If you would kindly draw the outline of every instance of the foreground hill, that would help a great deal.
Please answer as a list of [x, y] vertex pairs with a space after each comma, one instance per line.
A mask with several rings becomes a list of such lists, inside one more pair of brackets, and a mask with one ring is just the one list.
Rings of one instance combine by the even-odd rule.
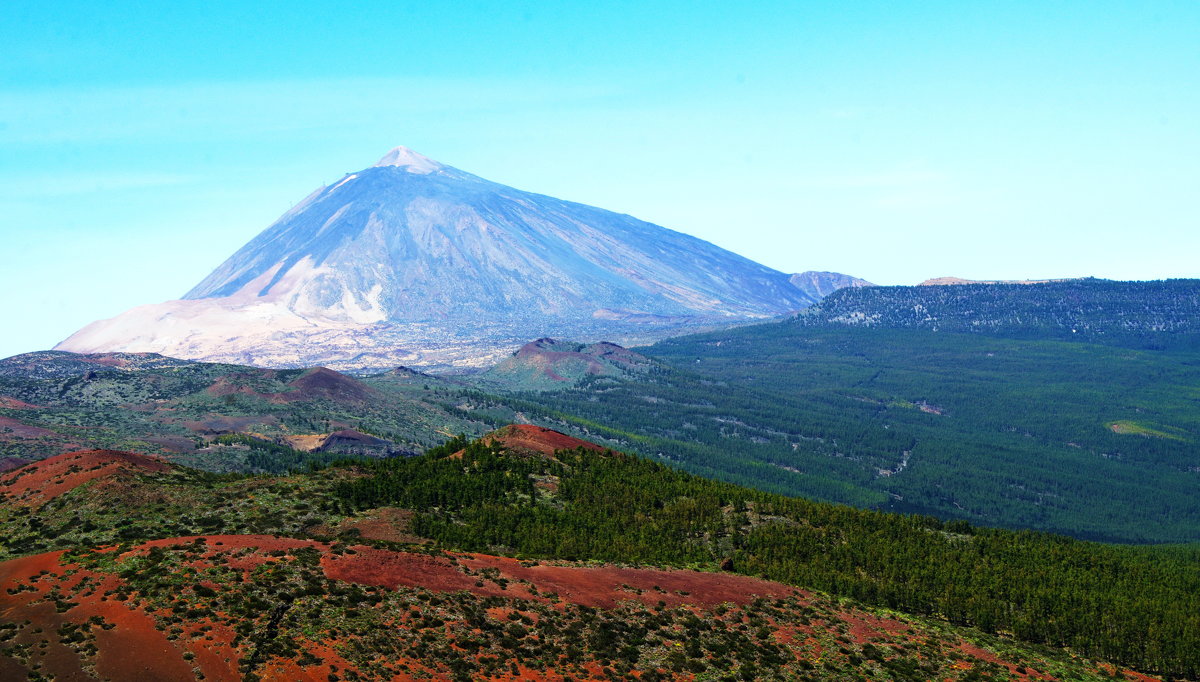
[[[416, 511], [411, 530], [446, 547], [472, 551], [504, 549], [529, 557], [722, 567], [906, 611], [934, 615], [991, 632], [1009, 633], [1022, 640], [1070, 647], [1076, 652], [1113, 658], [1148, 670], [1195, 676], [1200, 640], [1200, 564], [1195, 552], [1107, 546], [1040, 534], [973, 528], [964, 522], [944, 523], [931, 517], [884, 514], [778, 496], [699, 478], [639, 458], [581, 450], [558, 452], [554, 458], [506, 456], [499, 446], [449, 444], [417, 458], [378, 460], [362, 464], [373, 476], [339, 482], [334, 493], [358, 510], [395, 506]], [[443, 455], [463, 450], [456, 460]]]
[[169, 465], [157, 459], [131, 453], [106, 450], [93, 450], [61, 454], [41, 461], [36, 466], [27, 467], [0, 477], [0, 502], [11, 505], [30, 506], [47, 502], [88, 482], [126, 475], [144, 473], [161, 473], [169, 470]]
[[[958, 526], [790, 500], [688, 476], [652, 463], [594, 449], [541, 451], [576, 441], [550, 431], [523, 427], [506, 429], [483, 442], [452, 441], [418, 458], [364, 461], [280, 478], [217, 476], [180, 468], [141, 472], [112, 485], [98, 478], [26, 507], [0, 502], [0, 538], [32, 537], [0, 564], [0, 677], [134, 679], [480, 679], [691, 679], [732, 675], [742, 679], [1069, 679], [1158, 679], [1078, 657], [1102, 651], [1148, 670], [1195, 674], [1196, 559]], [[1073, 645], [1072, 653], [832, 598], [814, 588], [1009, 632], [1021, 640]], [[58, 462], [33, 463], [25, 476], [44, 477]], [[421, 544], [396, 544], [398, 530]]]
[[[807, 676], [961, 680], [1000, 675], [1012, 679], [1055, 679], [1064, 674], [1100, 677], [1112, 669], [1051, 653], [1026, 651], [992, 638], [968, 635], [899, 616], [883, 615], [769, 581], [720, 573], [527, 561], [477, 554], [403, 552], [344, 542], [320, 542], [264, 536], [218, 536], [175, 538], [96, 552], [53, 553], [0, 563], [0, 611], [8, 622], [0, 626], [0, 676], [13, 680], [34, 674], [119, 680], [369, 679], [543, 680], [690, 679], [702, 674], [735, 674], [741, 679], [793, 679]], [[1124, 679], [1156, 679], [1125, 670]]]
[[398, 147], [372, 167], [348, 175], [333, 186], [318, 189], [233, 255], [180, 300], [139, 307], [80, 330], [56, 348], [75, 352], [146, 351], [184, 358], [274, 367], [325, 365], [341, 369], [390, 368], [400, 364], [428, 366], [487, 366], [518, 344], [538, 335], [622, 341], [658, 339], [688, 329], [773, 317], [808, 307], [841, 280], [858, 281], [835, 273], [807, 273], [798, 280], [696, 238], [620, 214], [499, 185]]
[[524, 345], [511, 355], [480, 375], [476, 381], [484, 386], [495, 385], [505, 388], [520, 388], [532, 390], [553, 390], [577, 384], [580, 380], [590, 377], [620, 376], [643, 374], [657, 369], [655, 362], [638, 353], [609, 342], [587, 344], [548, 338], [541, 338]]

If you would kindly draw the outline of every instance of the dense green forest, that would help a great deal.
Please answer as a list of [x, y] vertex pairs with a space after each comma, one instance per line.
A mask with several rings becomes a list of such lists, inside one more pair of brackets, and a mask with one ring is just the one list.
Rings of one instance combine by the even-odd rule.
[[657, 370], [624, 377], [594, 377], [556, 392], [517, 392], [497, 397], [475, 392], [455, 395], [473, 409], [462, 414], [480, 419], [505, 411], [636, 452], [701, 475], [775, 492], [874, 508], [924, 513], [991, 526], [1036, 529], [1103, 541], [1140, 542], [1189, 542], [1200, 538], [1200, 353], [1188, 351], [1143, 351], [1096, 344], [1024, 340], [922, 330], [807, 325], [787, 321], [670, 339], [642, 351], [664, 362]]
[[[372, 475], [339, 483], [333, 491], [352, 510], [393, 504], [419, 511], [413, 530], [452, 548], [536, 557], [725, 568], [855, 598], [871, 604], [940, 617], [952, 622], [1122, 662], [1149, 671], [1194, 678], [1200, 671], [1200, 566], [1195, 548], [1158, 549], [1104, 545], [1039, 533], [976, 528], [961, 521], [946, 523], [929, 516], [887, 514], [781, 496], [700, 478], [644, 459], [612, 453], [560, 452], [555, 460], [506, 454], [498, 447], [455, 440], [420, 457], [357, 463]], [[461, 460], [446, 456], [463, 448]]]
[[479, 420], [505, 406], [524, 417], [607, 442], [699, 474], [765, 490], [875, 508], [923, 513], [985, 525], [1040, 530], [1111, 542], [1195, 542], [1200, 533], [1200, 352], [1142, 350], [1079, 342], [1037, 341], [941, 331], [817, 325], [795, 320], [665, 340], [641, 351], [662, 362], [655, 369], [621, 377], [590, 377], [559, 391], [514, 391], [503, 397], [467, 394]]

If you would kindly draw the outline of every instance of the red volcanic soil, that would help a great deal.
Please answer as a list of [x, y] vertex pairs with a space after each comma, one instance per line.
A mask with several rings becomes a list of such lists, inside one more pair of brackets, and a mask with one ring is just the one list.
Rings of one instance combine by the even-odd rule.
[[[255, 569], [277, 560], [280, 553], [312, 547], [321, 552], [321, 568], [329, 579], [393, 589], [415, 587], [441, 592], [467, 591], [477, 595], [550, 602], [550, 593], [566, 602], [609, 609], [624, 600], [705, 606], [728, 602], [746, 604], [756, 596], [781, 596], [799, 594], [794, 588], [749, 577], [688, 571], [541, 564], [478, 554], [431, 555], [392, 551], [357, 545], [334, 552], [328, 543], [263, 535], [216, 535], [149, 541], [123, 553], [122, 558], [147, 554], [152, 547], [200, 547], [194, 566], [221, 564], [249, 576]], [[238, 659], [247, 652], [238, 651], [229, 628], [205, 621], [210, 635], [199, 636], [200, 622], [182, 625], [187, 636], [172, 640], [156, 627], [152, 613], [111, 596], [122, 583], [119, 577], [65, 561], [61, 551], [0, 562], [0, 622], [31, 622], [17, 632], [16, 643], [32, 645], [33, 653], [23, 662], [7, 656], [0, 648], [0, 679], [22, 679], [33, 662], [62, 679], [86, 679], [81, 670], [90, 662], [102, 678], [124, 680], [193, 680], [197, 669], [209, 680], [239, 680]], [[324, 665], [300, 670], [293, 662], [278, 660], [264, 661], [263, 679], [325, 679], [329, 664], [351, 668], [329, 645], [321, 644], [310, 650]], [[93, 660], [60, 640], [64, 623], [88, 629], [99, 652]]]
[[[4, 679], [24, 679], [34, 665], [41, 664], [37, 672], [53, 675], [52, 679], [95, 679], [83, 672], [83, 662], [78, 652], [62, 640], [63, 625], [81, 627], [91, 632], [98, 652], [92, 662], [96, 673], [101, 679], [181, 681], [197, 679], [191, 665], [184, 660], [182, 649], [167, 639], [166, 634], [156, 629], [153, 619], [143, 611], [128, 608], [120, 601], [99, 598], [104, 591], [117, 584], [118, 577], [82, 571], [68, 577], [69, 565], [60, 563], [62, 551], [11, 560], [0, 565], [0, 595], [0, 620], [15, 623], [30, 621], [29, 625], [17, 632], [14, 643], [30, 647], [26, 663], [0, 653], [0, 676]], [[62, 612], [49, 597], [55, 587], [69, 595], [74, 606]], [[70, 593], [89, 577], [94, 582], [83, 592], [88, 595]], [[33, 589], [13, 594], [15, 584]]]
[[[538, 455], [553, 458], [554, 453], [561, 450], [572, 450], [580, 448], [597, 452], [605, 452], [605, 448], [590, 442], [570, 436], [548, 428], [527, 424], [513, 424], [501, 428], [483, 436], [480, 440], [484, 445], [498, 444], [517, 454]], [[461, 458], [462, 451], [452, 454], [451, 458]]]
[[318, 525], [307, 528], [305, 534], [315, 537], [330, 537], [352, 531], [357, 533], [356, 538], [413, 544], [425, 544], [431, 541], [411, 533], [410, 528], [414, 511], [391, 507], [382, 507], [370, 511], [361, 517], [345, 519], [333, 528], [326, 525]]
[[554, 592], [566, 602], [609, 609], [626, 600], [635, 600], [651, 605], [663, 600], [669, 606], [689, 605], [712, 606], [725, 603], [747, 604], [758, 596], [779, 597], [802, 594], [797, 589], [783, 584], [736, 574], [662, 569], [544, 564], [488, 555], [468, 555], [460, 558], [460, 563], [476, 571], [494, 567], [507, 580], [531, 582], [541, 593]]
[[40, 409], [42, 407], [28, 403], [15, 398], [0, 395], [0, 408], [9, 409], [17, 409], [21, 410], [28, 409]]
[[7, 473], [0, 477], [0, 496], [20, 504], [44, 503], [89, 481], [125, 473], [159, 473], [169, 471], [171, 466], [158, 459], [127, 452], [107, 450], [88, 450], [67, 453], [48, 458]]
[[1017, 665], [1005, 661], [993, 653], [968, 642], [962, 642], [959, 646], [960, 650], [965, 653], [974, 658], [1007, 668], [1010, 675], [1032, 679], [1053, 680], [1051, 676], [1036, 670], [1025, 669], [1024, 675], [1016, 671]]
[[[179, 549], [173, 569], [185, 586], [202, 583], [210, 590], [220, 586], [200, 576], [217, 567], [239, 574], [230, 585], [270, 578], [273, 563], [300, 556], [299, 549], [319, 551], [319, 569], [330, 580], [392, 590], [411, 588], [446, 593], [456, 592], [512, 600], [491, 603], [486, 610], [489, 618], [507, 623], [526, 615], [540, 623], [534, 602], [561, 612], [570, 604], [609, 610], [632, 600], [656, 610], [680, 607], [714, 623], [731, 603], [744, 607], [760, 596], [790, 599], [789, 608], [808, 612], [813, 617], [784, 623], [770, 616], [771, 637], [795, 657], [819, 663], [843, 642], [878, 644], [886, 657], [897, 642], [907, 646], [925, 641], [929, 635], [918, 624], [867, 613], [782, 584], [734, 574], [540, 562], [477, 554], [407, 552], [263, 535], [216, 535], [156, 540], [121, 552], [120, 561], [151, 555], [154, 547]], [[0, 679], [24, 679], [33, 668], [56, 679], [90, 679], [89, 668], [103, 680], [240, 680], [239, 663], [249, 660], [256, 644], [234, 633], [234, 622], [219, 617], [177, 618], [183, 612], [170, 605], [154, 607], [144, 599], [121, 594], [130, 589], [114, 569], [100, 569], [105, 563], [76, 563], [59, 551], [0, 563], [0, 657]], [[340, 638], [357, 636], [344, 616], [335, 616], [332, 633], [296, 641], [304, 655], [269, 656], [259, 660], [256, 675], [263, 680], [315, 680], [363, 678]], [[952, 667], [963, 672], [982, 662], [1003, 666], [1016, 679], [1052, 679], [1025, 660], [1023, 669], [986, 649], [957, 638], [926, 642], [935, 658], [952, 650], [964, 655]], [[565, 680], [554, 669], [528, 669], [518, 657], [487, 678]], [[450, 679], [437, 660], [409, 657], [399, 661], [410, 676]], [[403, 614], [390, 616], [387, 628], [413, 628], [420, 597]], [[587, 661], [582, 679], [607, 679], [607, 671]], [[445, 623], [453, 637], [470, 633], [460, 623]], [[742, 612], [724, 617], [744, 630]], [[366, 675], [366, 679], [410, 679], [403, 677]], [[691, 679], [690, 673], [671, 674], [669, 679]]]
[[365, 402], [375, 397], [377, 392], [366, 385], [350, 377], [323, 367], [318, 367], [306, 372], [288, 384], [292, 389], [278, 396], [281, 400], [290, 401], [324, 398], [340, 402]]
[[[355, 547], [355, 554], [328, 555], [321, 561], [327, 576], [343, 581], [386, 588], [417, 587], [440, 591], [466, 590], [479, 595], [509, 597], [548, 601], [546, 597], [534, 595], [527, 587], [533, 586], [539, 594], [553, 593], [566, 602], [594, 607], [610, 608], [627, 599], [653, 605], [661, 600], [672, 606], [687, 604], [709, 606], [728, 602], [746, 604], [756, 596], [780, 597], [798, 593], [795, 589], [785, 585], [746, 576], [678, 570], [547, 564], [479, 554], [437, 556], [397, 552], [367, 547]], [[479, 581], [476, 575], [495, 568], [495, 577], [517, 584], [502, 588], [494, 579]]]
[[0, 431], [7, 429], [6, 436], [12, 437], [29, 439], [45, 437], [58, 437], [61, 435], [53, 431], [39, 427], [27, 425], [15, 419], [7, 417], [0, 416]]

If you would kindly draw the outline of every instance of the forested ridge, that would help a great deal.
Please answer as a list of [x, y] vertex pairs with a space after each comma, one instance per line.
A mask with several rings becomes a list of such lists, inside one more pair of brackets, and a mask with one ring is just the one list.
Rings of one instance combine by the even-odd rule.
[[[1148, 671], [1192, 678], [1200, 672], [1200, 562], [1195, 547], [1156, 548], [1103, 545], [1042, 533], [979, 528], [960, 521], [947, 523], [930, 516], [889, 514], [782, 496], [697, 477], [647, 460], [616, 453], [560, 452], [555, 460], [506, 454], [501, 447], [470, 444], [460, 439], [415, 458], [352, 463], [371, 475], [341, 483], [334, 492], [351, 509], [396, 505], [419, 511], [412, 529], [452, 549], [511, 553], [527, 557], [577, 559], [730, 569], [858, 599], [870, 604], [944, 618], [951, 622], [1113, 660]], [[447, 456], [461, 449], [461, 459]]]
[[796, 317], [794, 323], [805, 326], [860, 325], [887, 328], [915, 328], [949, 332], [979, 333], [1013, 338], [1070, 340], [1147, 349], [1187, 348], [1200, 350], [1200, 280], [1192, 279], [1134, 282], [1088, 278], [1029, 284], [972, 284], [843, 288]]

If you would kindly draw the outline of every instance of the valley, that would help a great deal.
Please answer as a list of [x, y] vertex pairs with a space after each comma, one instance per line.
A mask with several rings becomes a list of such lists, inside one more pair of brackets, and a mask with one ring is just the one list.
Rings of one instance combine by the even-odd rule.
[[[22, 355], [0, 362], [0, 419], [6, 420], [0, 443], [10, 467], [27, 459], [80, 448], [116, 448], [163, 454], [181, 463], [214, 471], [281, 472], [347, 455], [391, 456], [417, 453], [456, 434], [476, 436], [513, 421], [541, 424], [708, 477], [782, 494], [1007, 528], [1033, 529], [1101, 541], [1148, 543], [1200, 541], [1200, 509], [1193, 503], [1200, 486], [1197, 355], [1186, 322], [1197, 299], [1195, 283], [1179, 281], [1167, 289], [1175, 302], [1136, 309], [1120, 297], [1102, 312], [1113, 291], [1133, 297], [1131, 286], [1082, 281], [1009, 286], [1024, 295], [1019, 299], [960, 297], [939, 312], [941, 331], [913, 327], [903, 319], [866, 326], [841, 322], [847, 309], [874, 289], [844, 289], [795, 319], [674, 338], [638, 349], [543, 338], [526, 344], [485, 373], [438, 376], [404, 368], [353, 377], [328, 370], [272, 370], [132, 354], [77, 355], [58, 352]], [[1055, 320], [1060, 329], [1091, 327], [1088, 335], [1033, 340], [999, 326], [986, 333], [961, 331], [955, 309], [995, 319]], [[970, 285], [875, 289], [888, 306], [909, 309], [943, 289], [965, 292]], [[1063, 300], [1062, 286], [1075, 287], [1079, 313], [1060, 310], [1030, 318], [1048, 302]], [[1142, 288], [1151, 301], [1163, 288], [1151, 282]]]
[[[1193, 679], [1198, 673], [1197, 424], [1198, 361], [1186, 327], [1173, 327], [1171, 343], [1154, 344], [1164, 309], [1113, 316], [1085, 306], [1051, 315], [1061, 327], [1091, 315], [1091, 335], [1031, 340], [1001, 324], [985, 332], [954, 330], [954, 320], [980, 315], [1002, 320], [996, 299], [961, 298], [939, 310], [939, 331], [881, 317], [873, 325], [845, 324], [847, 306], [868, 307], [871, 289], [847, 289], [795, 318], [671, 338], [640, 348], [548, 338], [532, 340], [483, 373], [433, 374], [405, 367], [353, 376], [324, 368], [273, 369], [183, 360], [147, 353], [32, 353], [1, 360], [0, 577], [0, 669], [15, 675], [133, 674], [109, 652], [139, 642], [153, 652], [143, 671], [169, 679], [380, 679], [410, 676], [443, 679], [1000, 679]], [[1019, 284], [1029, 311], [1061, 293]], [[1106, 283], [1069, 284], [1106, 297]], [[1113, 323], [1129, 334], [1105, 335]]]

